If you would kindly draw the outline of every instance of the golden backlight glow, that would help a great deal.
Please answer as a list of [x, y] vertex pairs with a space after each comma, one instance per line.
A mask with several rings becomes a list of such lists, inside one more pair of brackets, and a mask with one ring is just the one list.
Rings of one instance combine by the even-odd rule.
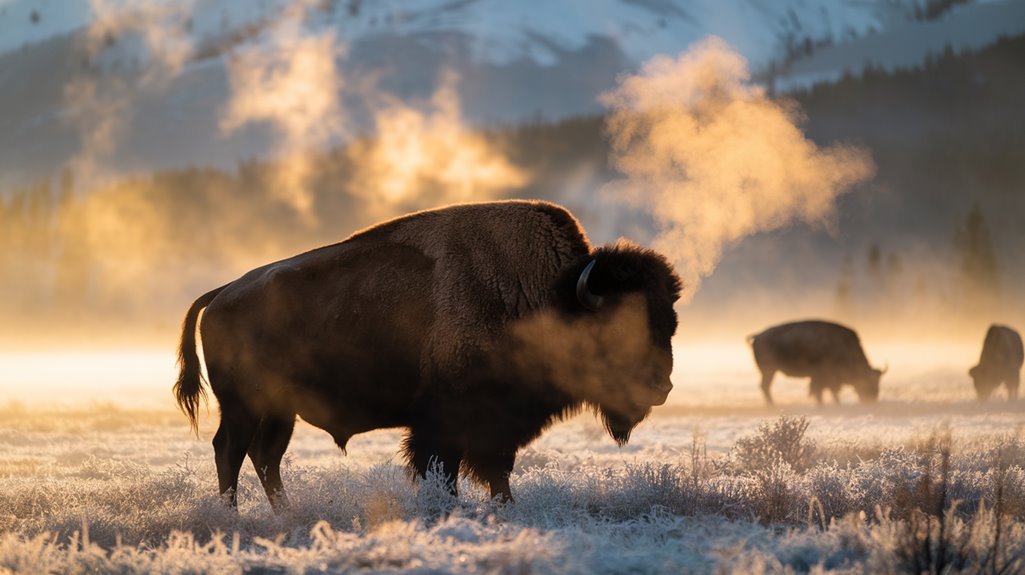
[[18, 404], [28, 407], [62, 407], [93, 404], [106, 404], [139, 407], [164, 407], [169, 410], [175, 407], [168, 387], [176, 375], [174, 355], [167, 351], [107, 351], [63, 349], [19, 352], [0, 351], [0, 404]]
[[[1016, 123], [1009, 55], [1025, 38], [992, 36], [993, 47], [953, 44], [911, 69], [892, 69], [884, 62], [797, 95], [814, 119], [815, 137], [860, 138], [869, 146], [811, 140], [799, 104], [757, 86], [745, 58], [716, 36], [625, 71], [641, 57], [704, 30], [757, 35], [742, 42], [776, 86], [797, 86], [838, 54], [853, 57], [898, 31], [950, 33], [961, 21], [982, 22], [1013, 2], [921, 2], [818, 2], [794, 1], [781, 21], [748, 23], [752, 2], [607, 1], [70, 0], [0, 0], [0, 30], [23, 24], [0, 55], [0, 87], [15, 87], [0, 113], [1, 145], [16, 145], [26, 164], [0, 176], [0, 573], [309, 572], [946, 572], [1025, 572], [1025, 404], [1011, 383], [980, 401], [970, 373], [991, 323], [1025, 329], [1014, 204]], [[604, 298], [602, 307], [578, 306], [572, 288], [587, 257], [562, 215], [538, 211], [509, 227], [424, 213], [345, 242], [354, 232], [404, 214], [451, 204], [527, 197], [552, 201], [572, 211], [595, 248], [622, 236], [665, 255], [684, 281], [668, 372], [664, 274], [645, 258], [608, 257], [580, 287]], [[855, 329], [870, 367], [883, 369], [877, 401], [861, 402], [850, 381], [851, 340], [824, 342], [843, 365], [816, 375], [828, 392], [819, 406], [809, 380], [775, 373], [768, 402], [748, 338], [775, 324], [806, 319], [832, 320]], [[780, 337], [779, 366], [815, 363], [813, 345]], [[204, 374], [204, 332], [222, 405], [207, 380], [197, 398], [193, 342]], [[980, 379], [1017, 360], [1008, 336], [1001, 357], [973, 371]], [[472, 481], [473, 475], [512, 485], [510, 502]], [[900, 140], [888, 139], [891, 118], [914, 118]], [[356, 331], [311, 345], [310, 337], [356, 324]], [[857, 197], [875, 178], [875, 153], [882, 168], [875, 198]], [[406, 457], [432, 463], [425, 478], [410, 472]], [[449, 484], [439, 463], [455, 463], [461, 479]], [[378, 326], [385, 308], [404, 317]]]
[[[96, 351], [65, 349], [21, 352], [0, 352], [0, 404], [15, 402], [29, 406], [63, 406], [94, 403], [175, 409], [169, 386], [176, 376], [175, 356], [168, 350]], [[748, 345], [743, 341], [702, 340], [684, 335], [674, 341], [673, 389], [666, 404], [699, 412], [761, 409], [764, 405], [758, 386], [759, 376]], [[864, 347], [869, 360], [875, 365], [890, 368], [883, 378], [881, 401], [901, 404], [972, 401], [976, 397], [966, 370], [978, 361], [979, 346], [971, 343], [943, 342], [911, 343], [895, 341], [865, 342]], [[812, 408], [807, 379], [792, 379], [779, 374], [773, 388], [779, 406]], [[843, 398], [848, 404], [857, 401], [852, 391], [845, 388]]]

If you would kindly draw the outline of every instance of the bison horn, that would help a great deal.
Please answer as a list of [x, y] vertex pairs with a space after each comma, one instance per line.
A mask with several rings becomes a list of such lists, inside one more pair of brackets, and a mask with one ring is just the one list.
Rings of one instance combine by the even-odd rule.
[[589, 276], [597, 261], [592, 259], [583, 270], [578, 279], [576, 286], [576, 293], [579, 303], [585, 308], [591, 311], [596, 311], [604, 304], [604, 297], [595, 294], [589, 289], [588, 284]]
[[888, 371], [889, 367], [888, 361], [881, 371], [880, 375], [884, 374]]

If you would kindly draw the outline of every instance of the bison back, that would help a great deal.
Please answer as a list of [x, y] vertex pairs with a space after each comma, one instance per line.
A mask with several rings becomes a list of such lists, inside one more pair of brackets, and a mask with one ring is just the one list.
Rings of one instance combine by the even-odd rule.
[[560, 269], [591, 249], [575, 219], [562, 208], [543, 202], [512, 201], [455, 206], [406, 216], [370, 228], [344, 241], [253, 270], [226, 288], [209, 304], [200, 326], [212, 390], [219, 396], [238, 396], [261, 412], [270, 409], [298, 411], [314, 424], [319, 409], [324, 419], [358, 418], [370, 412], [365, 428], [402, 425], [417, 400], [434, 384], [460, 385], [463, 371], [494, 346], [509, 322], [551, 305], [551, 286]]
[[432, 324], [434, 311], [424, 294], [430, 290], [433, 262], [416, 249], [390, 243], [353, 241], [331, 249], [279, 262], [249, 272], [216, 297], [207, 309], [201, 324], [204, 352], [214, 394], [247, 402], [256, 412], [298, 412], [311, 421], [329, 416], [317, 413], [344, 411], [350, 420], [371, 412], [375, 418], [398, 424], [408, 410], [419, 386], [419, 365], [425, 339], [424, 327]]
[[803, 321], [780, 325], [770, 328], [755, 336], [751, 342], [756, 361], [761, 368], [779, 370], [791, 376], [812, 376], [822, 369], [858, 367], [868, 364], [857, 335], [853, 330], [835, 323], [820, 321]]

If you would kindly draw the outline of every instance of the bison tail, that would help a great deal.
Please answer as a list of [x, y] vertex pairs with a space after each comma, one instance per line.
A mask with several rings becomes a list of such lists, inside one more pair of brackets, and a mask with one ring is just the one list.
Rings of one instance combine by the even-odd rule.
[[199, 358], [196, 349], [196, 339], [195, 334], [199, 312], [209, 304], [226, 286], [223, 286], [205, 294], [196, 300], [189, 309], [184, 319], [177, 363], [180, 371], [176, 382], [173, 387], [173, 391], [180, 409], [188, 416], [193, 430], [198, 436], [198, 407], [200, 398], [205, 399], [206, 395], [202, 385], [202, 377]]

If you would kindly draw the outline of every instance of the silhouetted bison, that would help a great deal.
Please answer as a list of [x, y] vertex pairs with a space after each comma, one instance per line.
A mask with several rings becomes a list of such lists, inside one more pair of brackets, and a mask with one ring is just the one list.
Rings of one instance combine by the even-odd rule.
[[1023, 346], [1021, 337], [1013, 328], [995, 324], [990, 326], [985, 337], [979, 363], [968, 371], [972, 378], [978, 395], [981, 400], [987, 400], [994, 390], [1002, 383], [1006, 386], [1009, 398], [1013, 399], [1017, 397], [1019, 384], [1020, 372], [1023, 362]]
[[872, 368], [863, 351], [857, 334], [847, 327], [830, 322], [810, 320], [777, 325], [749, 338], [757, 365], [762, 374], [761, 389], [767, 402], [773, 404], [770, 388], [774, 375], [778, 370], [791, 377], [810, 377], [810, 393], [821, 406], [823, 391], [828, 389], [837, 403], [840, 387], [845, 383], [851, 384], [862, 402], [874, 401], [878, 398], [880, 377], [886, 371]]
[[278, 465], [291, 437], [296, 415], [329, 432], [342, 449], [352, 435], [380, 428], [407, 427], [404, 449], [410, 467], [422, 477], [436, 464], [454, 489], [458, 469], [490, 487], [492, 496], [511, 498], [508, 479], [517, 450], [537, 438], [548, 425], [587, 406], [593, 408], [618, 444], [626, 443], [633, 428], [668, 397], [672, 364], [670, 340], [678, 324], [673, 304], [680, 294], [680, 280], [663, 256], [624, 241], [593, 250], [574, 217], [561, 207], [544, 202], [512, 201], [455, 206], [412, 214], [371, 227], [341, 242], [255, 269], [194, 301], [185, 318], [179, 353], [180, 374], [174, 390], [179, 404], [195, 428], [201, 385], [195, 342], [197, 315], [205, 307], [200, 330], [210, 386], [220, 405], [222, 419], [213, 441], [220, 490], [234, 505], [239, 471], [247, 452], [273, 505], [285, 503]]

